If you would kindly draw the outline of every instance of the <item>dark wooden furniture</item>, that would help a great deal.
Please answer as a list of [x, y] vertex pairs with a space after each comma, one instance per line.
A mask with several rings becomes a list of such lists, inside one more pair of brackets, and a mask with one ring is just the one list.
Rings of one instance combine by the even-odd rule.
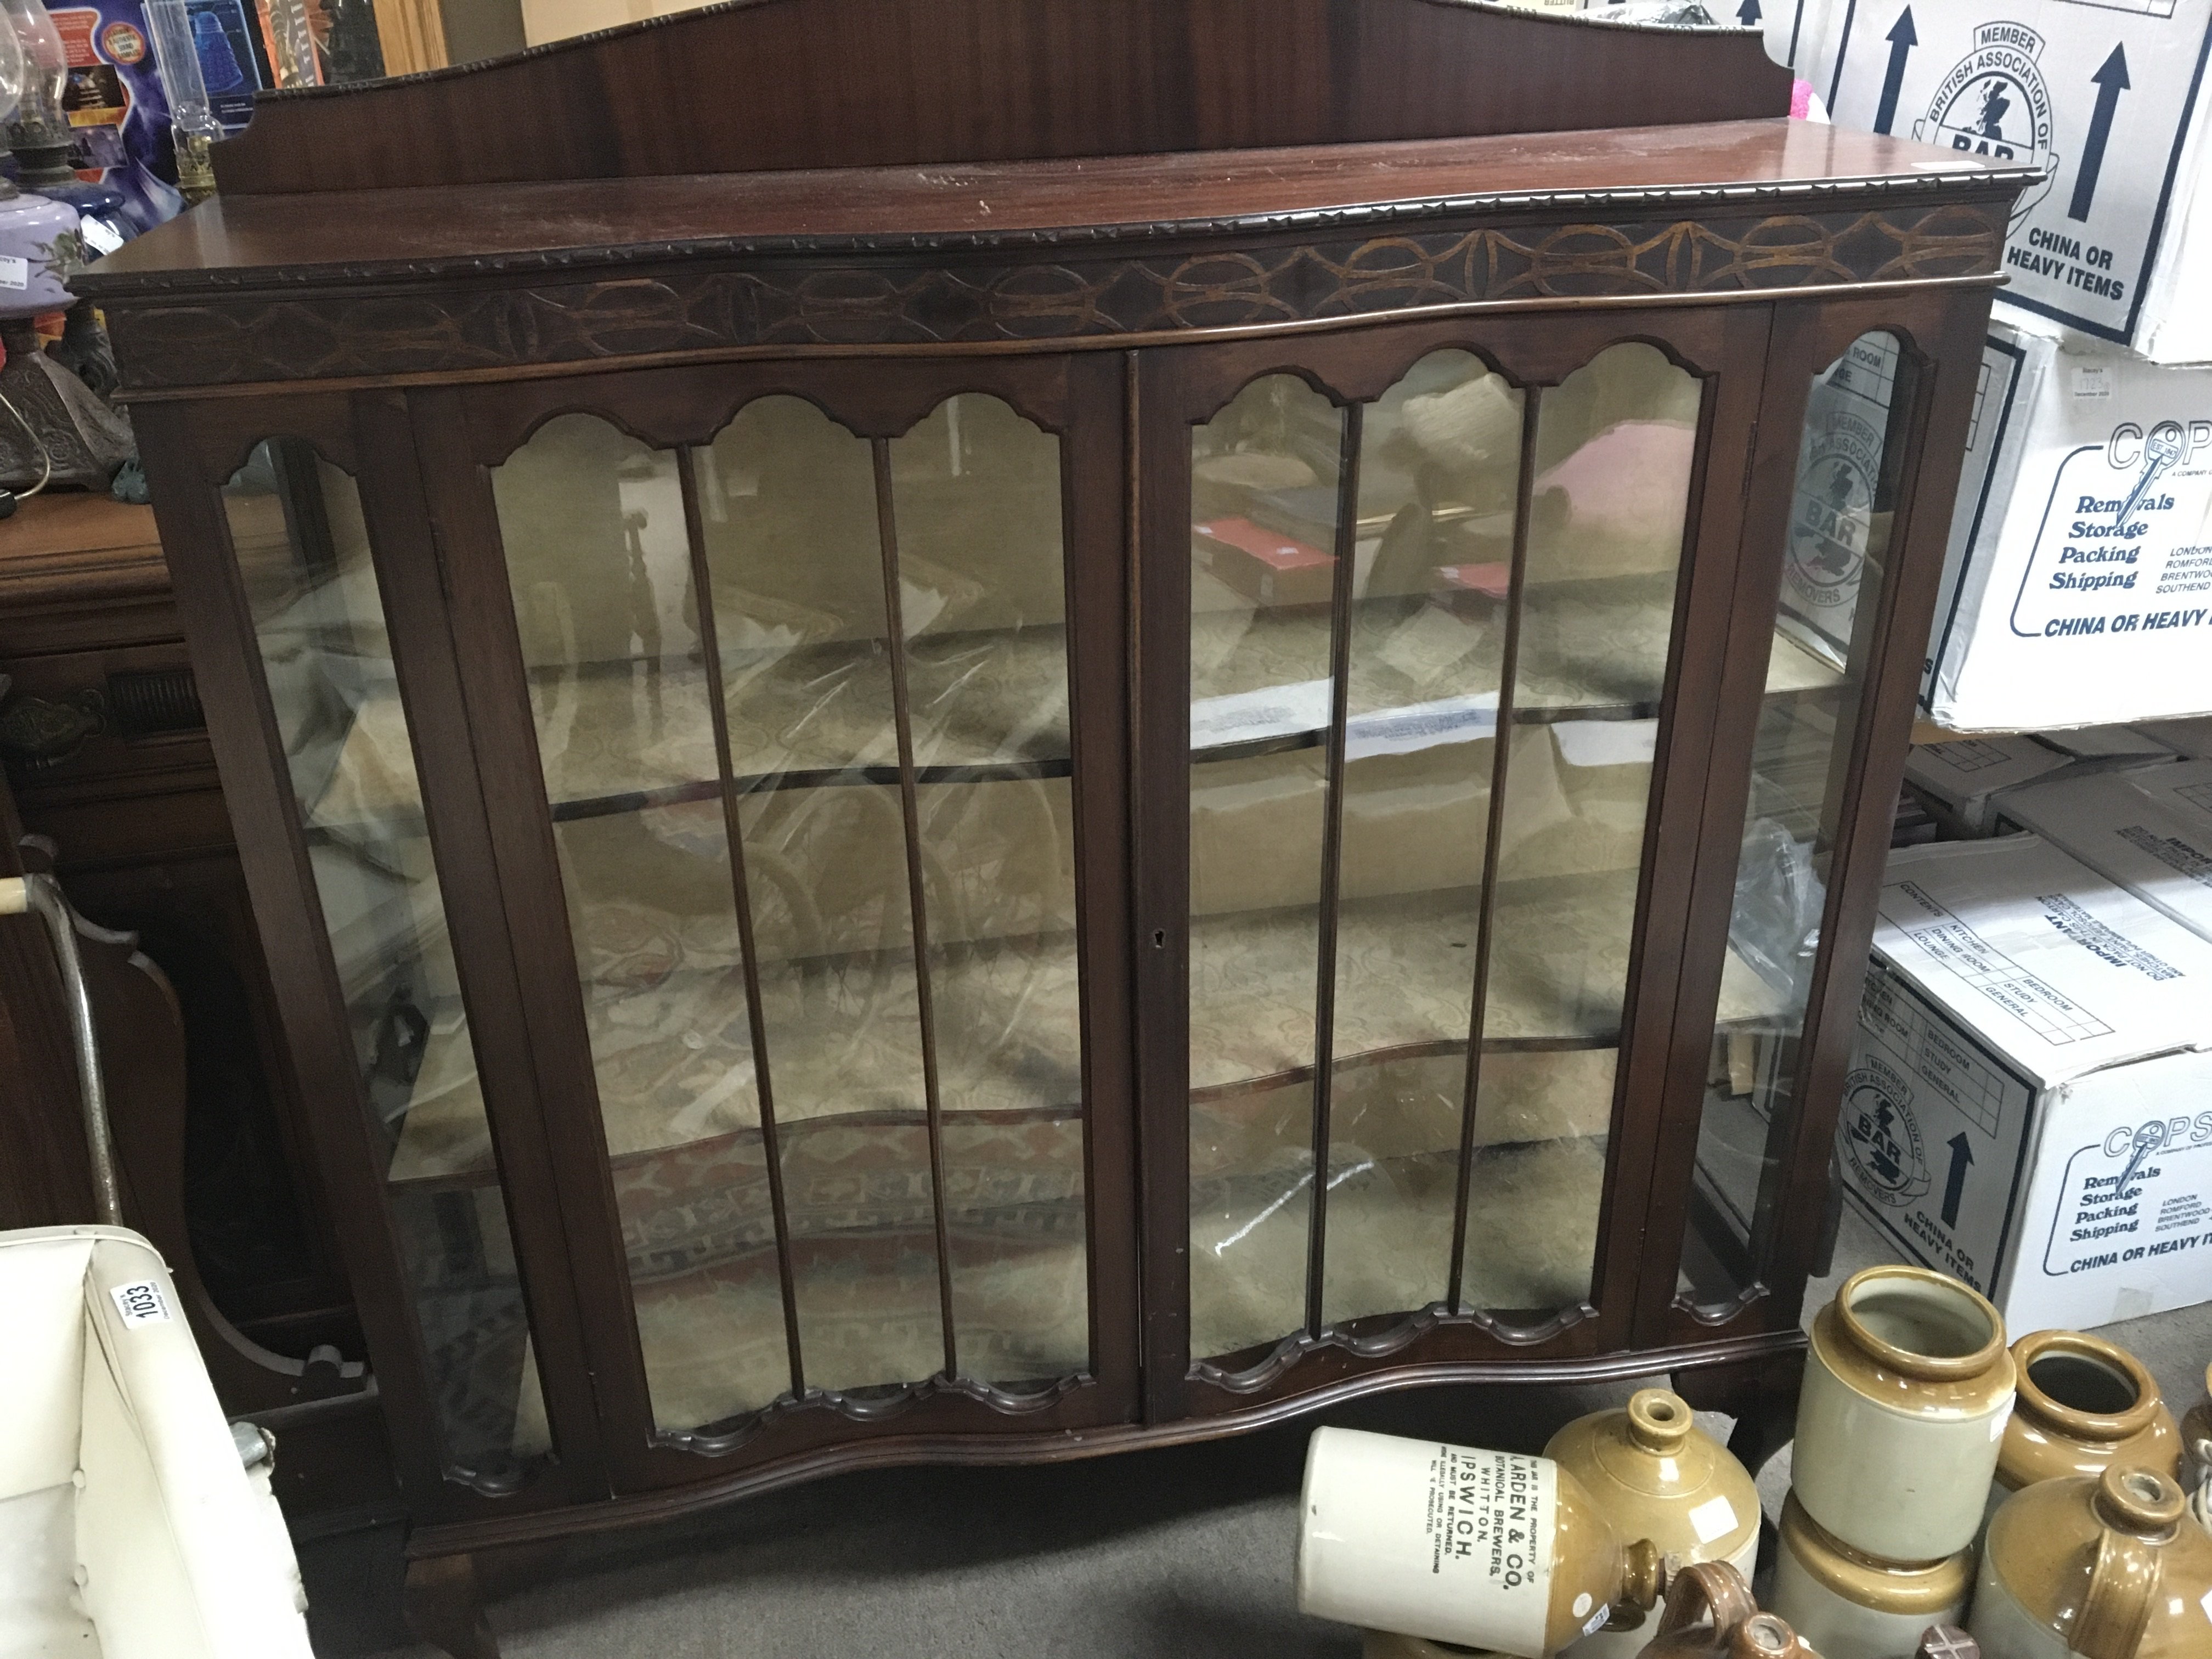
[[766, 0], [361, 90], [274, 96], [217, 161], [222, 195], [81, 278], [111, 319], [256, 907], [411, 1504], [416, 1618], [453, 1653], [485, 1652], [473, 1557], [874, 1462], [1064, 1458], [1231, 1431], [1381, 1388], [1676, 1372], [1692, 1397], [1735, 1411], [1754, 1460], [1787, 1422], [1841, 1079], [1988, 301], [2021, 171], [1785, 119], [1789, 79], [1743, 31], [1646, 32], [1449, 3]]
[[[287, 1437], [279, 1491], [297, 1521], [318, 1508], [356, 1511], [392, 1498], [372, 1397], [335, 1403], [362, 1385], [306, 1358], [320, 1348], [359, 1372], [365, 1354], [341, 1260], [304, 1140], [304, 1121], [151, 511], [101, 496], [58, 493], [32, 498], [0, 526], [0, 748], [17, 812], [0, 839], [59, 878], [72, 904], [106, 937], [85, 942], [88, 973], [110, 1004], [100, 1030], [112, 1075], [151, 1079], [116, 1098], [128, 1223], [155, 1239], [176, 1273], [219, 1395], [228, 1411], [270, 1416]], [[67, 1048], [49, 995], [33, 988], [49, 969], [34, 921], [9, 924], [22, 988], [11, 999], [32, 1054], [0, 1139], [0, 1225], [47, 1224], [93, 1218]], [[162, 988], [149, 1004], [144, 974]]]

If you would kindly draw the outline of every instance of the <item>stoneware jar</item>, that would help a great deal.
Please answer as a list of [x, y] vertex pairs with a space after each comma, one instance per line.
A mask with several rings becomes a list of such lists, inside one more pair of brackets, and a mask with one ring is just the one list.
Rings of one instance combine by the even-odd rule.
[[1816, 1317], [1798, 1413], [1792, 1467], [1793, 1490], [1808, 1516], [1840, 1542], [1881, 1560], [1926, 1563], [1947, 1558], [1972, 1545], [1983, 1522], [1986, 1496], [2014, 1401], [2015, 1370], [1998, 1313], [1984, 1297], [1954, 1279], [1924, 1268], [1885, 1264], [1854, 1274]]
[[2106, 1339], [2082, 1333], [2053, 1330], [2024, 1335], [2011, 1347], [2017, 1374], [2016, 1408], [2002, 1437], [1990, 1510], [2014, 1491], [2043, 1480], [2097, 1474], [2117, 1462], [2178, 1475], [2181, 1434], [2148, 1371], [2136, 1357]]
[[1639, 1659], [1716, 1659], [1727, 1654], [1741, 1626], [1759, 1612], [1746, 1576], [1730, 1563], [1708, 1562], [1684, 1567], [1671, 1577], [1665, 1603], [1659, 1610], [1647, 1644], [1636, 1650]]
[[1671, 1580], [1667, 1603], [1657, 1621], [1656, 1632], [1638, 1659], [1821, 1659], [1780, 1616], [1759, 1611], [1741, 1574], [1729, 1563], [1707, 1562], [1682, 1568]]
[[2185, 1488], [2190, 1492], [2192, 1510], [2209, 1531], [2212, 1531], [2212, 1364], [2208, 1364], [2205, 1376], [2206, 1395], [2188, 1411], [2181, 1425]]
[[1361, 1659], [1502, 1659], [1494, 1650], [1478, 1649], [1395, 1632], [1371, 1630], [1364, 1633]]
[[1840, 1542], [1810, 1518], [1793, 1495], [1785, 1500], [1780, 1524], [1780, 1541], [1771, 1599], [1773, 1608], [1825, 1659], [1909, 1659], [1929, 1626], [1961, 1623], [1973, 1583], [1974, 1559], [1971, 1548], [1929, 1563], [1899, 1564], [1881, 1560]]
[[2212, 1538], [2188, 1522], [2179, 1486], [2169, 1474], [2115, 1465], [2099, 1475], [2043, 1481], [2021, 1489], [2002, 1505], [1987, 1534], [1969, 1627], [1990, 1659], [2203, 1659], [2212, 1651]]
[[1650, 1608], [1660, 1589], [1660, 1553], [1647, 1540], [1625, 1541], [1577, 1480], [1550, 1459], [1325, 1427], [1310, 1439], [1302, 1497], [1297, 1588], [1299, 1609], [1315, 1616], [1533, 1659], [1547, 1659], [1607, 1620], [1617, 1603]]
[[[1597, 1413], [1570, 1423], [1553, 1437], [1544, 1453], [1572, 1475], [1624, 1537], [1649, 1539], [1664, 1556], [1686, 1565], [1711, 1561], [1729, 1562], [1749, 1581], [1755, 1563], [1761, 1511], [1756, 1486], [1737, 1459], [1697, 1426], [1688, 1403], [1665, 1389], [1644, 1389], [1633, 1395], [1625, 1408]], [[1650, 1629], [1632, 1612], [1574, 1644], [1576, 1659], [1635, 1659], [1650, 1637]]]

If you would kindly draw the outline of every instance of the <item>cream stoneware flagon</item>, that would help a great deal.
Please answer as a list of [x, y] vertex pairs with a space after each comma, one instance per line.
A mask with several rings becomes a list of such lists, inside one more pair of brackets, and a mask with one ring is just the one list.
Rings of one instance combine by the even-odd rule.
[[1298, 1607], [1314, 1616], [1533, 1659], [1547, 1659], [1607, 1620], [1619, 1603], [1648, 1610], [1661, 1589], [1661, 1555], [1647, 1540], [1625, 1540], [1577, 1480], [1550, 1459], [1325, 1427], [1310, 1440], [1302, 1498], [1297, 1576]]
[[2095, 1475], [2115, 1463], [2148, 1468], [2164, 1474], [2179, 1475], [2182, 1448], [2181, 1433], [2147, 1368], [2125, 1349], [2103, 1338], [2085, 1333], [2050, 1329], [2021, 1336], [2011, 1347], [2017, 1374], [2017, 1405], [2001, 1443], [1999, 1461], [1990, 1498], [1990, 1512], [2019, 1488], [2048, 1479]]
[[1825, 1659], [1911, 1659], [1923, 1632], [1930, 1625], [1960, 1623], [1974, 1583], [1974, 1556], [1969, 1548], [1931, 1563], [1899, 1564], [1879, 1559], [1842, 1543], [1810, 1519], [1793, 1494], [1784, 1502], [1771, 1606]]
[[2201, 1659], [2212, 1653], [2212, 1539], [2189, 1521], [2180, 1489], [2170, 1474], [2116, 1465], [2098, 1475], [2037, 1482], [2009, 1498], [1990, 1524], [1969, 1627], [1988, 1659]]
[[1796, 1423], [1791, 1480], [1806, 1514], [1838, 1540], [1867, 1555], [1891, 1562], [1928, 1563], [1945, 1559], [1972, 1545], [1983, 1522], [1986, 1498], [2014, 1402], [2015, 1371], [1999, 1314], [1985, 1297], [1954, 1278], [1918, 1267], [1885, 1264], [1853, 1275], [1815, 1319]]
[[[1686, 1565], [1720, 1560], [1734, 1565], [1748, 1583], [1756, 1562], [1760, 1510], [1757, 1486], [1738, 1460], [1696, 1425], [1691, 1407], [1677, 1395], [1662, 1389], [1642, 1389], [1624, 1407], [1593, 1413], [1562, 1427], [1543, 1453], [1574, 1477], [1623, 1537], [1649, 1539], [1668, 1559]], [[1651, 1638], [1651, 1624], [1631, 1610], [1572, 1646], [1575, 1659], [1636, 1659]]]

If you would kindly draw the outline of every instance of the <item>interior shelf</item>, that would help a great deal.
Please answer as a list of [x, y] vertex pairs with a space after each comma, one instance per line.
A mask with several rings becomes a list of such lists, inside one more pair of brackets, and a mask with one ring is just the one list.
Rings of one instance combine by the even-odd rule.
[[[759, 1129], [760, 1114], [741, 972], [732, 939], [721, 949], [690, 949], [676, 970], [635, 986], [592, 988], [586, 1000], [610, 1152], [617, 1160]], [[1077, 1115], [1082, 1099], [1078, 951], [1073, 934], [1058, 933], [945, 947], [929, 959], [945, 1118]], [[763, 1003], [778, 1122], [823, 1118], [885, 1121], [922, 1114], [915, 975], [910, 953], [888, 951], [763, 964]], [[1488, 986], [1486, 1052], [1574, 1052], [1617, 1045], [1635, 874], [1531, 883], [1501, 897]], [[1335, 1072], [1466, 1054], [1476, 937], [1471, 894], [1426, 894], [1348, 902], [1340, 908]], [[1316, 912], [1307, 907], [1197, 918], [1194, 924], [1191, 1089], [1200, 1100], [1267, 1091], [1310, 1075]], [[395, 1182], [462, 1176], [490, 1168], [490, 1150], [473, 1059], [458, 1020], [434, 1020], [389, 1175]], [[1723, 978], [1721, 1022], [1737, 1024], [1778, 1011], [1781, 998], [1731, 952]], [[629, 905], [628, 932], [673, 935], [673, 918]], [[1552, 949], [1564, 933], [1596, 942], [1579, 953]]]

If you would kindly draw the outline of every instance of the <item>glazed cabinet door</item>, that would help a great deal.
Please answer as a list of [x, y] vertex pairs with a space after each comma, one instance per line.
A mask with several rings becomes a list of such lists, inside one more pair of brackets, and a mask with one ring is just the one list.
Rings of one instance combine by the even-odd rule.
[[[1671, 1081], [1642, 1332], [1650, 1341], [1797, 1330], [1802, 1282], [1836, 1221], [1832, 1160], [1848, 1158], [1892, 1191], [1929, 1179], [1929, 1158], [1882, 1079], [1879, 1042], [1850, 1076], [1872, 927], [1957, 476], [1978, 368], [1985, 295], [1929, 292], [1840, 303], [1780, 305], [1760, 424], [1695, 909], [1678, 1073]], [[1899, 1024], [1877, 994], [1866, 1011], [1899, 1054], [1911, 1054], [1929, 1035]], [[1723, 961], [1760, 988], [1755, 1008], [1733, 1000], [1714, 971]], [[1959, 1057], [1961, 1091], [1977, 1090], [1970, 1059]]]
[[745, 1476], [783, 1458], [917, 1435], [1053, 1434], [1127, 1419], [1135, 1408], [1133, 1200], [1127, 1018], [1121, 366], [1103, 357], [717, 367], [413, 396], [410, 410], [440, 514], [445, 573], [467, 637], [459, 661], [532, 1040], [526, 1054], [554, 1163], [614, 1483], [629, 1488]]
[[[1148, 1219], [1147, 1402], [1155, 1415], [1237, 1412], [1419, 1364], [1571, 1361], [1626, 1345], [1658, 1116], [1768, 309], [1744, 305], [1697, 313], [1596, 311], [1418, 324], [1153, 353], [1139, 392], [1144, 475], [1139, 947]], [[1733, 963], [1723, 995], [1749, 1011], [1765, 993]]]
[[438, 576], [411, 438], [373, 405], [332, 395], [149, 407], [137, 423], [249, 887], [361, 1314], [398, 1468], [418, 1517], [467, 1520], [586, 1496], [605, 1483], [557, 1211], [540, 1201], [550, 1176], [527, 1079], [495, 1062], [524, 1042], [518, 1005], [501, 980], [505, 922], [484, 868], [469, 735], [451, 704], [451, 631], [437, 611]]

